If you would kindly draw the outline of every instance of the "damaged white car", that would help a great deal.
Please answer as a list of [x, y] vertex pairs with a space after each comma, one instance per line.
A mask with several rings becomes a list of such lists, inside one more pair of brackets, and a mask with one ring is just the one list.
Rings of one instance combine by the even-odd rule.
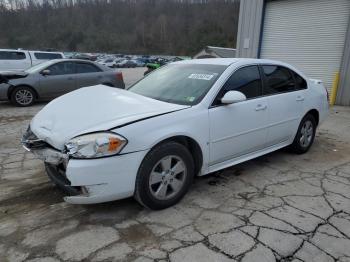
[[189, 188], [194, 176], [207, 174], [262, 155], [287, 146], [299, 153], [307, 152], [314, 140], [316, 128], [326, 117], [328, 110], [327, 92], [320, 81], [309, 79], [302, 73], [290, 65], [275, 61], [251, 59], [203, 59], [171, 63], [155, 71], [135, 84], [128, 91], [104, 86], [83, 88], [60, 97], [49, 103], [34, 117], [22, 139], [23, 146], [43, 160], [49, 177], [69, 194], [64, 198], [68, 203], [85, 204], [105, 202], [134, 196], [141, 204], [152, 209], [162, 209], [177, 203], [185, 194]]

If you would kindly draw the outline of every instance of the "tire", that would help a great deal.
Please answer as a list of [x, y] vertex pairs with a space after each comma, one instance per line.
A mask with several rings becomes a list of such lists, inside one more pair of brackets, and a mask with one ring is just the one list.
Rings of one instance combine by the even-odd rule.
[[157, 210], [163, 209], [171, 206], [179, 202], [186, 193], [192, 183], [194, 175], [194, 162], [192, 157], [187, 148], [180, 144], [175, 142], [169, 142], [160, 145], [151, 150], [146, 156], [142, 162], [139, 168], [136, 180], [135, 191], [134, 197], [140, 204], [150, 209]]
[[309, 150], [313, 143], [315, 136], [317, 124], [315, 119], [311, 114], [307, 114], [301, 121], [296, 135], [293, 142], [290, 147], [290, 148], [294, 153], [301, 154], [305, 153]]
[[34, 104], [36, 98], [36, 94], [34, 90], [32, 88], [25, 86], [17, 86], [12, 92], [10, 98], [12, 103], [17, 106], [21, 107], [25, 107], [30, 106], [33, 104]]

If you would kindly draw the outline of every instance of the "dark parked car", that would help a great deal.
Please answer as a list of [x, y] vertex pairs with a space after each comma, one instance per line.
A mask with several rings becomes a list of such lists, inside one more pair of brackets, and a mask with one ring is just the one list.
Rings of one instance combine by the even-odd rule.
[[14, 104], [18, 106], [30, 106], [37, 100], [45, 100], [54, 98], [82, 87], [91, 86], [101, 84], [125, 89], [122, 73], [115, 70], [91, 61], [72, 59], [59, 59], [42, 63], [21, 72], [17, 71], [0, 71], [0, 100], [9, 100]]
[[134, 68], [138, 66], [137, 63], [131, 60], [124, 60], [124, 61], [117, 63], [116, 62], [116, 67], [121, 68]]

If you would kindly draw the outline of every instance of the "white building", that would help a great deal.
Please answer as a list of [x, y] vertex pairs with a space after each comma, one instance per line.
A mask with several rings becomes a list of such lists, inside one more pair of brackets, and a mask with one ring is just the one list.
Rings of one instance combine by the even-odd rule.
[[322, 80], [331, 93], [339, 78], [336, 104], [350, 105], [350, 0], [241, 0], [237, 45], [237, 57], [243, 57], [266, 58], [280, 60], [294, 65], [302, 70], [310, 77]]
[[209, 58], [232, 58], [236, 57], [236, 49], [219, 47], [209, 46], [207, 46], [203, 49], [193, 57], [194, 59]]

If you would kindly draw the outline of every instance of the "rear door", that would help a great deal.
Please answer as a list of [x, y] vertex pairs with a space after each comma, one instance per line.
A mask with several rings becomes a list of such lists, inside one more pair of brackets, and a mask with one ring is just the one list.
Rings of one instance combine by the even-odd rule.
[[[268, 115], [267, 98], [262, 96], [262, 84], [259, 70], [257, 65], [252, 65], [241, 68], [235, 71], [222, 88], [212, 106], [209, 110], [210, 130], [210, 164], [214, 170], [216, 164], [220, 164], [250, 153], [263, 149], [266, 141], [268, 125]], [[221, 104], [220, 100], [226, 92], [232, 90], [241, 91], [247, 97], [246, 101], [225, 105]]]
[[77, 78], [77, 88], [85, 87], [94, 85], [102, 83], [103, 79], [103, 74], [100, 72], [103, 72], [100, 68], [93, 64], [88, 62], [75, 62], [76, 66]]
[[295, 80], [294, 72], [285, 67], [277, 65], [262, 65], [261, 67], [264, 80], [263, 94], [265, 95], [269, 109], [269, 126], [267, 140], [267, 146], [271, 146], [286, 142], [291, 139], [292, 139], [296, 132], [302, 116], [304, 106], [305, 92], [305, 88], [298, 88], [299, 84], [301, 86], [303, 85], [302, 77], [299, 81], [298, 87]]
[[51, 72], [47, 75], [39, 74], [40, 82], [40, 91], [41, 97], [49, 98], [53, 98], [72, 91], [76, 89], [76, 83], [75, 64], [70, 61], [65, 61], [63, 62], [59, 62], [52, 65], [47, 68], [45, 68]]

